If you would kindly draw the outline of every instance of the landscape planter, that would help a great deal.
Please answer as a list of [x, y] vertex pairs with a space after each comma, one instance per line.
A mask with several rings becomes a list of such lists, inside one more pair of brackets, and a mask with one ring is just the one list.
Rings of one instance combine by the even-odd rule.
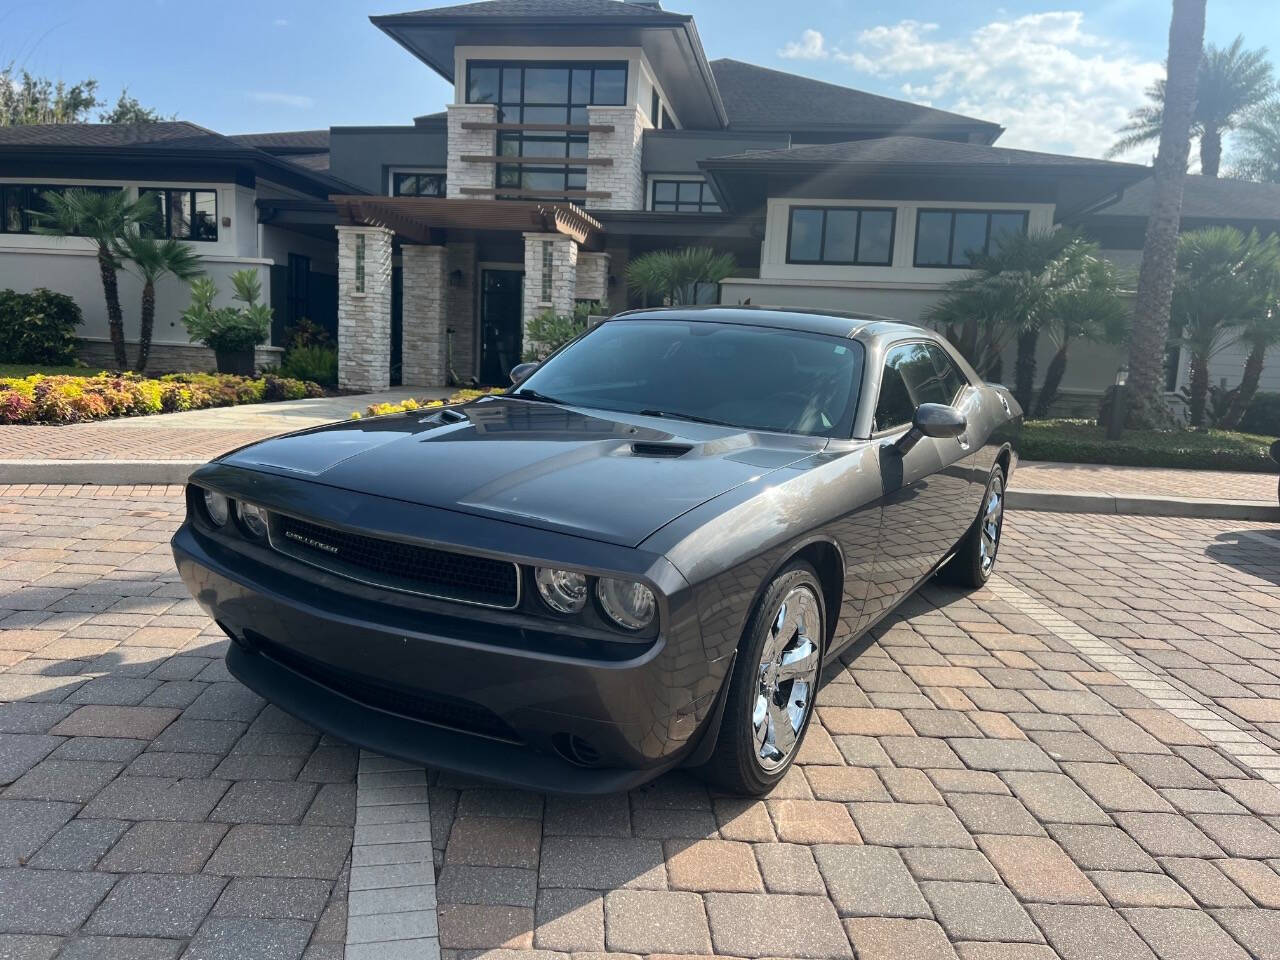
[[228, 374], [251, 377], [255, 376], [255, 352], [253, 348], [240, 350], [215, 350], [217, 372], [221, 374]]

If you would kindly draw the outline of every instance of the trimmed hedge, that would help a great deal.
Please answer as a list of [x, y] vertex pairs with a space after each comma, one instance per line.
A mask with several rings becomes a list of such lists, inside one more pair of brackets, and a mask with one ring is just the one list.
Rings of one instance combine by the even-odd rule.
[[93, 376], [52, 376], [34, 375], [23, 378], [0, 378], [0, 424], [65, 424], [119, 417], [134, 416], [324, 396], [324, 390], [316, 383], [270, 375], [254, 378], [204, 373], [173, 374], [157, 378], [101, 373]]
[[1240, 422], [1239, 427], [1242, 432], [1271, 437], [1280, 437], [1280, 393], [1270, 392], [1258, 392], [1253, 397]]
[[1269, 438], [1250, 434], [1218, 430], [1199, 431], [1185, 430], [1167, 432], [1126, 430], [1118, 441], [1107, 441], [1104, 428], [1089, 420], [1043, 420], [1024, 423], [1020, 453], [1023, 459], [1031, 460], [1147, 467], [1158, 467], [1276, 473], [1278, 468], [1268, 454]]
[[0, 290], [0, 355], [6, 362], [58, 365], [73, 363], [76, 351], [76, 327], [84, 321], [81, 310], [71, 297], [42, 288], [26, 293], [17, 293], [11, 289]]

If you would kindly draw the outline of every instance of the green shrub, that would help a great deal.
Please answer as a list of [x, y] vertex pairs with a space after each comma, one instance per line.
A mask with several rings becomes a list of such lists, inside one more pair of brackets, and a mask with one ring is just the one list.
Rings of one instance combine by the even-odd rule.
[[75, 328], [84, 321], [81, 310], [71, 297], [41, 287], [28, 293], [20, 294], [12, 290], [0, 290], [0, 357], [9, 363], [68, 364], [74, 360], [76, 349]]
[[1253, 397], [1239, 424], [1239, 431], [1269, 437], [1280, 437], [1280, 393], [1258, 392]]
[[1107, 441], [1104, 428], [1089, 420], [1043, 420], [1024, 423], [1020, 452], [1022, 459], [1032, 460], [1148, 467], [1158, 467], [1275, 473], [1276, 466], [1268, 454], [1269, 438], [1250, 434], [1219, 430], [1178, 430], [1172, 431], [1126, 430], [1118, 441]]
[[211, 278], [201, 277], [193, 281], [191, 303], [181, 317], [192, 341], [199, 341], [217, 352], [229, 352], [250, 350], [268, 340], [273, 312], [270, 306], [258, 302], [261, 292], [261, 283], [256, 270], [244, 270], [233, 273], [231, 278], [235, 289], [234, 299], [245, 306], [215, 307], [214, 302], [219, 292]]
[[338, 352], [333, 346], [316, 345], [295, 346], [287, 351], [280, 366], [280, 373], [284, 376], [302, 380], [307, 380], [330, 386], [336, 385], [338, 378]]
[[0, 378], [0, 424], [61, 424], [125, 416], [134, 416], [260, 402], [323, 396], [323, 389], [316, 383], [269, 375], [259, 379], [206, 373], [175, 374], [149, 380], [134, 374], [119, 375], [103, 373], [92, 376], [50, 376], [34, 375], [22, 378]]
[[541, 361], [560, 347], [586, 331], [589, 315], [603, 313], [604, 307], [597, 301], [583, 301], [575, 304], [573, 316], [559, 315], [549, 308], [531, 319], [527, 327], [522, 360], [527, 361]]

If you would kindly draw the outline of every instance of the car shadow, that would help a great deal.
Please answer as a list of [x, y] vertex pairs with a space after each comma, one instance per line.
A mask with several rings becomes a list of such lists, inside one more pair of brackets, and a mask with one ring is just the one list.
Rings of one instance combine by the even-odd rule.
[[1209, 558], [1275, 585], [1280, 585], [1280, 527], [1266, 530], [1227, 531], [1216, 536], [1214, 542], [1206, 548], [1205, 553]]

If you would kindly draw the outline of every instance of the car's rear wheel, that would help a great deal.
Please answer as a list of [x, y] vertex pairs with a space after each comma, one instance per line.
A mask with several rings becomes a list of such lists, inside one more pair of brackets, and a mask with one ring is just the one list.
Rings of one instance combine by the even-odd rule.
[[990, 474], [977, 518], [963, 539], [957, 552], [940, 571], [941, 579], [952, 584], [976, 588], [985, 585], [993, 572], [998, 553], [1002, 531], [1005, 502], [1005, 473], [998, 463]]
[[825, 607], [821, 585], [812, 567], [799, 561], [780, 572], [765, 591], [745, 630], [732, 676], [719, 736], [712, 757], [702, 769], [706, 777], [729, 792], [750, 795], [764, 795], [783, 778], [799, 750], [811, 718], [819, 679], [825, 632]]

